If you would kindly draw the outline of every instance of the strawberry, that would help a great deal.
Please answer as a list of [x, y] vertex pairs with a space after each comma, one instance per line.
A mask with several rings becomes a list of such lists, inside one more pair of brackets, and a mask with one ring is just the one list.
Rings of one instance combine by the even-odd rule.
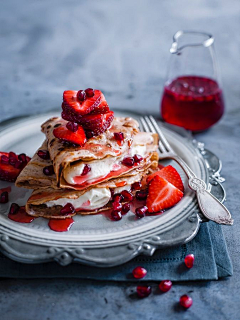
[[175, 168], [170, 165], [164, 167], [160, 170], [148, 176], [147, 181], [148, 184], [156, 175], [165, 179], [181, 191], [184, 192], [184, 188], [183, 183], [179, 174]]
[[12, 152], [8, 153], [4, 152], [0, 152], [0, 180], [8, 181], [10, 182], [14, 182], [17, 178], [21, 171], [29, 161], [31, 159], [28, 157], [24, 154], [22, 154], [18, 156], [14, 153]]
[[81, 125], [84, 127], [86, 134], [88, 138], [98, 135], [104, 132], [109, 128], [114, 117], [114, 113], [113, 111], [109, 111], [109, 112], [105, 114], [94, 115], [90, 115], [83, 117], [85, 118], [85, 122]]
[[101, 95], [101, 101], [99, 105], [100, 106], [95, 107], [91, 113], [93, 114], [106, 113], [110, 111], [109, 107], [105, 98], [102, 92]]
[[63, 141], [65, 141], [82, 146], [86, 143], [86, 136], [84, 131], [82, 127], [80, 126], [79, 125], [77, 131], [74, 132], [70, 130], [64, 125], [62, 126], [58, 127], [53, 130], [53, 133], [55, 137]]
[[[85, 116], [78, 113], [72, 109], [64, 102], [62, 104], [62, 110], [63, 108], [62, 114], [62, 118], [69, 121], [76, 122], [80, 124], [83, 122], [82, 117]], [[99, 106], [95, 107], [94, 110], [87, 114], [104, 114], [110, 111], [109, 107], [103, 94], [101, 92], [101, 100]]]
[[178, 203], [181, 200], [183, 196], [183, 192], [181, 191], [166, 180], [157, 175], [155, 175], [155, 176], [150, 182], [149, 187], [149, 191], [147, 199], [146, 204], [150, 213], [157, 212], [171, 207]]
[[93, 109], [99, 106], [101, 102], [101, 98], [102, 94], [100, 90], [94, 90], [94, 95], [91, 97], [87, 97], [87, 95], [85, 95], [84, 99], [80, 100], [79, 101], [79, 96], [78, 91], [68, 90], [63, 92], [63, 105], [64, 109], [62, 109], [68, 113], [71, 113], [82, 116], [83, 115], [90, 113]]

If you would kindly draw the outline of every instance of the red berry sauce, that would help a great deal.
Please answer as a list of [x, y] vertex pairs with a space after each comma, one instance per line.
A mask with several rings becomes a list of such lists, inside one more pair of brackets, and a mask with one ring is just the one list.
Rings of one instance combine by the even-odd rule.
[[58, 232], [64, 232], [69, 231], [74, 222], [75, 221], [71, 218], [68, 218], [64, 219], [49, 219], [49, 221], [48, 226], [49, 226], [51, 230]]
[[19, 207], [18, 205], [14, 204], [11, 205], [10, 211], [8, 215], [8, 218], [16, 222], [23, 223], [30, 223], [35, 219], [34, 217], [27, 214], [24, 207]]

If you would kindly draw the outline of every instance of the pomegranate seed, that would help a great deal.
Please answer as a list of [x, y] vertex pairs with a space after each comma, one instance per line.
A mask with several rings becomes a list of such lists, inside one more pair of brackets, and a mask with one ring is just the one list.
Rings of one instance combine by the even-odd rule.
[[17, 213], [20, 208], [20, 206], [18, 204], [14, 203], [12, 203], [10, 209], [9, 214], [12, 214], [13, 215]]
[[1, 162], [5, 164], [9, 164], [9, 157], [5, 155], [2, 155], [1, 158]]
[[130, 203], [125, 203], [124, 205], [123, 203], [122, 209], [122, 213], [123, 215], [129, 212], [130, 208]]
[[85, 91], [85, 92], [88, 98], [89, 97], [93, 97], [94, 95], [94, 90], [91, 88], [87, 88]]
[[113, 200], [114, 194], [114, 190], [112, 189], [110, 189], [111, 195], [111, 199], [109, 200]]
[[71, 132], [76, 132], [78, 129], [78, 124], [73, 122], [68, 122], [66, 126], [68, 130], [73, 131]]
[[121, 132], [115, 132], [114, 134], [114, 138], [118, 141], [123, 141], [124, 139], [124, 134]]
[[113, 210], [116, 211], [120, 211], [122, 208], [122, 204], [119, 202], [113, 202], [112, 205]]
[[148, 209], [146, 206], [141, 206], [143, 207], [136, 208], [135, 213], [138, 219], [139, 218], [143, 218], [145, 215]]
[[123, 190], [121, 193], [121, 194], [123, 197], [123, 201], [132, 201], [133, 200], [133, 196], [132, 193], [126, 190]]
[[190, 254], [186, 256], [184, 260], [185, 264], [187, 268], [192, 268], [194, 263], [194, 255], [192, 254]]
[[49, 165], [51, 166], [47, 166], [43, 168], [43, 173], [48, 176], [54, 174], [54, 172], [53, 165]]
[[133, 191], [134, 190], [140, 190], [142, 186], [141, 182], [137, 182], [133, 183], [131, 187]]
[[17, 160], [17, 155], [13, 152], [9, 152], [9, 159], [13, 159]]
[[123, 159], [122, 162], [124, 165], [130, 167], [134, 165], [134, 158], [131, 157], [127, 157]]
[[134, 162], [137, 163], [141, 162], [143, 159], [143, 157], [137, 154], [135, 154], [133, 158], [134, 158]]
[[159, 288], [162, 292], [166, 292], [170, 290], [172, 286], [172, 282], [169, 280], [164, 280], [159, 284]]
[[82, 172], [81, 176], [85, 176], [86, 175], [91, 171], [91, 167], [88, 165], [86, 163]]
[[140, 266], [136, 267], [132, 272], [132, 273], [134, 277], [134, 278], [139, 279], [140, 279], [144, 278], [147, 274], [147, 270], [144, 268]]
[[0, 198], [0, 203], [7, 203], [8, 201], [8, 193], [9, 192], [5, 191], [1, 193]]
[[146, 200], [147, 198], [148, 193], [147, 192], [146, 190], [140, 190], [142, 191], [137, 191], [136, 194], [136, 199], [141, 200]]
[[9, 156], [9, 164], [13, 166], [14, 166], [17, 161], [17, 158], [12, 158], [14, 157], [10, 158]]
[[147, 297], [151, 294], [151, 290], [152, 291], [150, 286], [138, 286], [137, 289], [137, 293], [138, 297], [143, 298]]
[[63, 215], [67, 215], [75, 212], [75, 208], [74, 207], [71, 203], [67, 203], [61, 210], [60, 213]]
[[84, 90], [79, 90], [77, 93], [77, 97], [79, 101], [83, 101], [86, 100], [86, 94]]
[[120, 193], [116, 193], [115, 195], [114, 193], [113, 200], [115, 202], [121, 202], [123, 198], [121, 194]]
[[19, 160], [18, 159], [14, 165], [14, 167], [18, 169], [22, 169], [25, 165], [26, 163], [23, 162]]
[[116, 211], [114, 210], [111, 212], [111, 216], [114, 221], [118, 221], [122, 219], [122, 216], [120, 211]]
[[46, 150], [38, 150], [37, 155], [41, 158], [45, 160], [46, 160], [50, 159], [50, 155], [48, 151]]
[[18, 160], [24, 163], [27, 163], [26, 154], [23, 153], [18, 155]]
[[186, 308], [186, 309], [191, 307], [193, 302], [192, 298], [187, 295], [182, 295], [180, 298], [179, 302], [182, 307]]

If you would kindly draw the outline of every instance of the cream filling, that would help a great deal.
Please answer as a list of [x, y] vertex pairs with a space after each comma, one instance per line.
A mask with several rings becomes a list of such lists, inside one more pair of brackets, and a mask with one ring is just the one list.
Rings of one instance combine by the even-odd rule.
[[79, 208], [85, 210], [92, 210], [97, 209], [102, 207], [108, 203], [111, 197], [111, 193], [109, 189], [107, 188], [93, 188], [83, 194], [77, 198], [76, 199], [64, 198], [60, 198], [56, 200], [46, 202], [47, 207], [58, 206], [56, 205], [64, 206], [68, 203], [71, 203], [74, 207], [75, 209]]
[[[121, 167], [121, 162], [126, 155], [123, 156], [118, 158], [112, 157], [108, 157], [104, 159], [100, 160], [95, 160], [88, 163], [81, 162], [74, 165], [70, 166], [63, 172], [64, 178], [66, 182], [72, 185], [77, 184], [75, 181], [75, 177], [81, 176], [86, 163], [91, 167], [91, 171], [85, 176], [82, 177], [86, 180], [83, 179], [82, 183], [87, 182], [91, 183], [91, 182], [98, 178], [107, 176], [111, 171], [118, 171]], [[128, 156], [133, 156], [136, 154], [140, 155], [144, 157], [146, 153], [147, 149], [146, 145], [139, 145], [141, 144], [133, 146], [130, 150]]]

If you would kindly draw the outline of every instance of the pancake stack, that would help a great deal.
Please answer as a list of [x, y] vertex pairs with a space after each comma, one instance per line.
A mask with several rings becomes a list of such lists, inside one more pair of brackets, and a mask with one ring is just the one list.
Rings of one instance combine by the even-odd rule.
[[109, 209], [120, 214], [123, 206], [131, 201], [136, 190], [134, 186], [138, 185], [138, 190], [144, 185], [145, 176], [157, 169], [158, 163], [157, 145], [158, 141], [157, 135], [139, 131], [139, 126], [136, 120], [128, 117], [124, 118], [114, 117], [114, 113], [110, 110], [102, 93], [98, 90], [87, 89], [78, 91], [65, 91], [63, 96], [62, 117], [51, 118], [41, 125], [41, 129], [46, 138], [31, 160], [25, 167], [17, 178], [16, 186], [33, 189], [32, 194], [26, 203], [26, 210], [29, 215], [54, 219], [64, 219], [79, 214], [84, 215], [95, 214]]

